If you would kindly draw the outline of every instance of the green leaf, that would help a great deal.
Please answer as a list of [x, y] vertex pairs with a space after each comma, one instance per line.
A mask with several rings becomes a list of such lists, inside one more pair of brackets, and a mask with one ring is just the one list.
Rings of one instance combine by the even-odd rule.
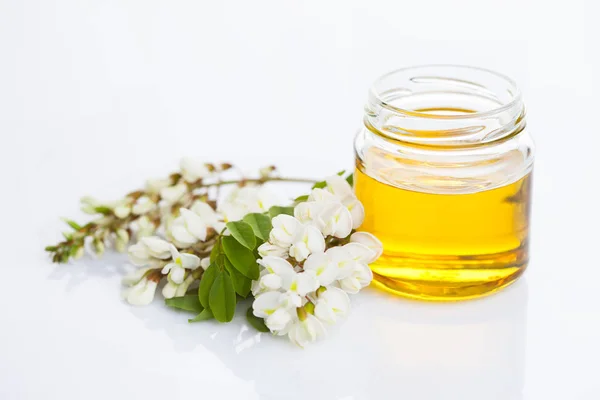
[[246, 313], [246, 317], [251, 326], [252, 326], [256, 329], [261, 332], [270, 332], [269, 328], [265, 325], [264, 320], [264, 319], [257, 317], [253, 314], [253, 310], [251, 306]]
[[346, 171], [347, 170], [342, 170], [338, 172], [337, 173], [338, 176], [343, 176]]
[[81, 229], [81, 226], [75, 222], [71, 220], [64, 218], [63, 217], [63, 221], [69, 225], [72, 228], [77, 231]]
[[247, 223], [243, 221], [234, 221], [226, 223], [226, 225], [230, 232], [233, 237], [242, 245], [250, 250], [254, 249], [256, 245], [256, 238], [252, 226]]
[[207, 320], [214, 318], [213, 313], [208, 309], [203, 309], [197, 316], [192, 319], [187, 320], [190, 323], [197, 322]]
[[252, 280], [246, 277], [237, 270], [235, 268], [229, 260], [225, 257], [224, 263], [226, 268], [229, 273], [236, 293], [241, 296], [245, 298], [247, 297], [251, 290]]
[[224, 236], [222, 239], [222, 245], [226, 256], [236, 269], [245, 276], [253, 280], [259, 279], [259, 269], [256, 260], [256, 258], [252, 251], [242, 245], [232, 237], [228, 236]]
[[274, 206], [270, 208], [268, 212], [270, 217], [273, 218], [278, 215], [283, 214], [285, 214], [293, 216], [294, 208], [292, 207]]
[[353, 187], [354, 183], [354, 175], [355, 174], [351, 173], [346, 177], [346, 180], [350, 185], [351, 186]]
[[220, 322], [228, 322], [232, 320], [235, 312], [236, 298], [234, 287], [230, 277], [228, 273], [224, 271], [219, 271], [210, 291], [209, 300], [210, 308], [216, 320]]
[[56, 246], [47, 246], [46, 248], [45, 246], [45, 251], [50, 252], [54, 252], [59, 248]]
[[213, 262], [207, 269], [202, 276], [199, 286], [198, 291], [198, 297], [201, 304], [204, 308], [209, 308], [209, 295], [215, 279], [219, 271], [218, 266]]
[[108, 207], [104, 206], [99, 206], [94, 208], [94, 210], [98, 213], [106, 215], [112, 213], [112, 209]]
[[326, 187], [327, 185], [326, 181], [320, 181], [316, 183], [312, 186], [312, 189], [318, 188], [321, 189]]
[[165, 299], [165, 304], [168, 306], [179, 309], [193, 312], [200, 313], [204, 308], [199, 300], [198, 295], [192, 294], [194, 295], [187, 295], [179, 297], [169, 298], [171, 299]]
[[301, 195], [303, 196], [298, 196], [294, 201], [297, 203], [308, 201], [309, 195]]
[[271, 219], [267, 216], [263, 214], [257, 213], [252, 213], [246, 215], [243, 219], [246, 223], [250, 225], [253, 231], [255, 236], [263, 240], [269, 240], [269, 234], [272, 229]]
[[72, 240], [73, 237], [71, 233], [63, 232], [62, 233], [63, 237], [67, 240]]

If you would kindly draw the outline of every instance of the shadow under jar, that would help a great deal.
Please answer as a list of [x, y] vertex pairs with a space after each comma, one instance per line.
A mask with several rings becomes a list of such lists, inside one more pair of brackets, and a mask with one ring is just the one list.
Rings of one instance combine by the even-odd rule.
[[401, 69], [382, 76], [372, 86], [365, 110], [364, 125], [355, 138], [356, 163], [355, 191], [365, 208], [366, 217], [361, 229], [373, 233], [383, 242], [384, 253], [372, 267], [376, 285], [399, 295], [426, 300], [456, 300], [477, 297], [497, 291], [515, 281], [525, 270], [528, 260], [529, 219], [533, 158], [533, 142], [525, 127], [525, 111], [520, 93], [512, 80], [494, 72], [473, 67], [436, 65]]

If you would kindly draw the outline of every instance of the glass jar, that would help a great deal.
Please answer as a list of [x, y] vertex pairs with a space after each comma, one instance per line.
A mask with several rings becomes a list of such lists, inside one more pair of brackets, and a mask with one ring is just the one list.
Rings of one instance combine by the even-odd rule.
[[511, 79], [488, 70], [463, 66], [434, 65], [400, 69], [382, 76], [373, 84], [365, 110], [364, 125], [355, 138], [356, 164], [355, 191], [365, 208], [366, 217], [361, 229], [373, 233], [384, 243], [384, 253], [372, 267], [375, 284], [402, 296], [430, 300], [454, 300], [476, 297], [493, 292], [514, 282], [524, 271], [528, 262], [529, 219], [533, 158], [533, 142], [526, 128], [524, 107], [520, 93]]

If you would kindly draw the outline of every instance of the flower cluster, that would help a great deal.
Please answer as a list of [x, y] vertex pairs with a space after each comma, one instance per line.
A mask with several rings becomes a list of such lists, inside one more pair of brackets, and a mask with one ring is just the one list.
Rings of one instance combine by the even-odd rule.
[[302, 347], [308, 342], [314, 341], [325, 334], [324, 324], [333, 324], [350, 310], [348, 293], [355, 294], [372, 281], [372, 273], [367, 264], [374, 262], [382, 253], [382, 246], [378, 239], [366, 232], [352, 232], [360, 226], [364, 218], [364, 209], [355, 196], [350, 185], [340, 175], [327, 178], [325, 188], [315, 188], [306, 202], [299, 203], [294, 209], [294, 216], [282, 214], [273, 218], [269, 241], [257, 248], [262, 258], [257, 261], [262, 267], [259, 279], [252, 283], [252, 292], [256, 298], [252, 306], [254, 315], [264, 319], [269, 330], [276, 335], [288, 335], [291, 341]]
[[[261, 168], [258, 178], [231, 179], [227, 175], [240, 172], [228, 163], [208, 164], [192, 159], [182, 159], [179, 170], [166, 178], [147, 181], [144, 188], [130, 193], [115, 202], [104, 202], [88, 197], [81, 199], [82, 210], [97, 217], [83, 226], [65, 219], [73, 231], [64, 233], [65, 240], [46, 249], [57, 263], [81, 257], [86, 249], [99, 256], [110, 246], [121, 252], [129, 246], [128, 253], [135, 270], [123, 279], [125, 301], [138, 306], [150, 304], [159, 289], [168, 306], [196, 313], [190, 322], [212, 319], [222, 322], [232, 321], [239, 299], [253, 298], [252, 306], [246, 314], [249, 323], [258, 330], [287, 336], [300, 347], [325, 335], [325, 325], [335, 323], [349, 311], [349, 294], [357, 293], [371, 282], [373, 276], [369, 267], [382, 253], [382, 243], [370, 233], [357, 231], [365, 217], [364, 208], [353, 192], [351, 174], [343, 178], [340, 173], [314, 185], [311, 194], [297, 198], [294, 207], [283, 205], [263, 183], [275, 181], [314, 182], [306, 179], [278, 177], [274, 167]], [[224, 185], [234, 185], [226, 194], [219, 192]]]

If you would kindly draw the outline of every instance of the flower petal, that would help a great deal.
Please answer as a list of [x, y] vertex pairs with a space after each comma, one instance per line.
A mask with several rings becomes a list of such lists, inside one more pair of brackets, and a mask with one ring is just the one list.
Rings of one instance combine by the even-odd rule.
[[163, 287], [162, 292], [163, 296], [165, 299], [169, 299], [175, 297], [179, 285], [176, 284], [170, 281], [168, 281], [166, 285]]
[[274, 313], [280, 306], [280, 297], [281, 293], [273, 291], [274, 292], [268, 292], [258, 295], [255, 299], [252, 305], [254, 315], [261, 318], [265, 318]]
[[185, 208], [180, 208], [181, 217], [183, 218], [187, 231], [193, 236], [203, 242], [206, 238], [207, 232], [207, 226], [199, 215]]
[[324, 201], [328, 202], [337, 201], [339, 200], [336, 196], [327, 190], [319, 188], [314, 188], [311, 192], [308, 199], [310, 201], [322, 202]]
[[201, 178], [209, 176], [211, 172], [210, 171], [205, 163], [195, 158], [187, 157], [183, 157], [180, 162], [180, 167], [182, 174], [183, 178], [188, 182], [194, 182]]
[[143, 266], [147, 265], [150, 261], [150, 255], [147, 247], [142, 243], [137, 243], [129, 247], [128, 252], [129, 258], [132, 263], [137, 266]]
[[186, 293], [190, 285], [194, 282], [195, 278], [190, 274], [184, 281], [183, 283], [179, 285], [175, 294], [176, 297], [184, 296]]
[[327, 184], [327, 190], [336, 196], [340, 200], [344, 199], [349, 196], [354, 196], [353, 188], [344, 178], [338, 175], [334, 175], [329, 177], [325, 180]]
[[146, 246], [151, 256], [156, 258], [163, 259], [167, 259], [171, 257], [170, 248], [170, 243], [158, 237], [153, 236], [141, 238], [140, 242]]
[[298, 204], [294, 209], [294, 217], [302, 223], [316, 223], [318, 217], [322, 211], [325, 203], [313, 201], [306, 201]]
[[152, 281], [145, 279], [143, 279], [127, 291], [126, 299], [130, 304], [135, 305], [146, 305], [151, 303], [154, 297], [157, 286], [157, 282]]
[[362, 263], [368, 263], [375, 258], [376, 255], [374, 251], [363, 244], [355, 242], [350, 242], [342, 247], [349, 253], [352, 260]]
[[200, 258], [195, 255], [186, 253], [180, 253], [181, 265], [183, 268], [193, 270], [197, 269], [200, 265]]
[[153, 268], [140, 268], [127, 275], [122, 279], [122, 284], [129, 286], [131, 286], [137, 284], [145, 275], [148, 271], [152, 269]]
[[266, 318], [265, 321], [266, 326], [273, 332], [277, 332], [286, 329], [288, 325], [292, 323], [292, 317], [289, 311], [285, 309], [278, 309]]
[[331, 323], [335, 323], [339, 317], [343, 317], [347, 314], [350, 307], [350, 301], [348, 295], [341, 289], [334, 287], [329, 287], [325, 292], [321, 293], [315, 306], [315, 316], [324, 322]]
[[200, 265], [205, 271], [210, 265], [211, 264], [210, 257], [206, 257], [201, 260]]
[[383, 246], [381, 241], [377, 237], [370, 233], [366, 232], [356, 232], [351, 235], [350, 240], [352, 242], [361, 243], [369, 248], [374, 251], [375, 255], [371, 260], [365, 261], [370, 264], [380, 257], [383, 251]]
[[329, 255], [323, 252], [318, 252], [310, 255], [304, 264], [304, 271], [314, 271], [318, 280], [319, 286], [327, 286], [338, 278], [338, 270], [336, 265], [332, 261]]
[[365, 212], [363, 204], [359, 200], [355, 198], [349, 198], [343, 203], [350, 212], [352, 219], [352, 229], [356, 229], [361, 226], [364, 221], [365, 216]]
[[318, 280], [314, 271], [303, 271], [305, 272], [298, 273], [296, 277], [296, 287], [295, 291], [302, 297], [313, 291], [317, 290], [319, 286]]
[[169, 273], [169, 279], [173, 282], [177, 284], [181, 284], [184, 280], [185, 274], [185, 269], [180, 266], [176, 264], [171, 268], [171, 269]]
[[284, 258], [287, 257], [288, 253], [287, 249], [272, 244], [267, 241], [258, 247], [259, 254], [263, 257], [272, 256]]
[[182, 217], [178, 217], [173, 223], [170, 230], [170, 233], [174, 239], [178, 242], [183, 245], [182, 247], [188, 247], [197, 242], [199, 240], [190, 233], [184, 224], [183, 219], [179, 219]]
[[164, 188], [160, 190], [160, 194], [163, 201], [170, 205], [176, 203], [184, 196], [187, 191], [187, 186], [182, 183], [173, 186]]
[[260, 280], [260, 284], [265, 288], [269, 290], [278, 290], [282, 285], [282, 278], [279, 276], [275, 274], [270, 273], [263, 276]]
[[345, 238], [352, 232], [352, 218], [350, 212], [347, 208], [340, 203], [327, 203], [318, 218], [319, 220], [319, 230], [326, 236], [331, 235], [340, 238]]
[[171, 262], [167, 264], [162, 268], [161, 273], [164, 275], [169, 274], [169, 273], [173, 267], [174, 268], [177, 264], [173, 262]]

